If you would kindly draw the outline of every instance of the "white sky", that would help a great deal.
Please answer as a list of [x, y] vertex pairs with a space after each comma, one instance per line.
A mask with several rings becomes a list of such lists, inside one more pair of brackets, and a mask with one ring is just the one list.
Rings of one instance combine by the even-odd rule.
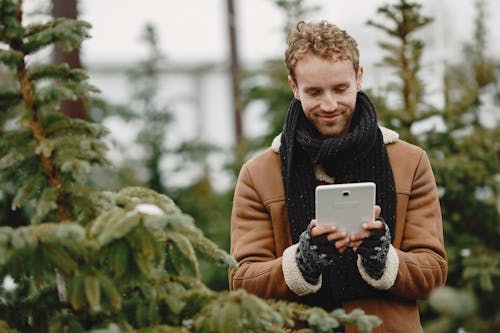
[[[84, 43], [83, 58], [85, 62], [128, 62], [140, 57], [145, 48], [140, 42], [140, 35], [145, 23], [150, 22], [157, 27], [162, 49], [171, 61], [210, 60], [222, 60], [227, 58], [228, 52], [225, 0], [80, 0], [80, 17], [93, 25], [91, 32], [92, 38]], [[281, 56], [285, 46], [285, 38], [282, 31], [284, 15], [274, 4], [272, 0], [234, 0], [238, 21], [239, 47], [242, 60], [254, 62], [274, 56]], [[435, 18], [434, 27], [421, 32], [428, 45], [459, 51], [461, 43], [471, 36], [474, 16], [474, 0], [418, 0], [423, 6], [425, 13]], [[306, 0], [306, 5], [318, 5], [323, 9], [305, 19], [326, 19], [349, 31], [360, 45], [362, 61], [364, 55], [377, 48], [375, 42], [384, 36], [365, 24], [368, 18], [375, 18], [376, 8], [382, 4], [396, 1], [368, 0]], [[500, 23], [500, 0], [489, 0], [487, 4], [489, 36], [491, 52], [500, 54], [496, 41], [500, 40], [500, 29], [496, 28], [496, 24]]]

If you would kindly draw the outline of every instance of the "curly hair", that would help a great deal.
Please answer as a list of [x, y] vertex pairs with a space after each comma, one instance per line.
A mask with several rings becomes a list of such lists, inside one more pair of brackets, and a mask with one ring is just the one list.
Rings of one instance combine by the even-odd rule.
[[305, 54], [310, 52], [325, 59], [334, 60], [350, 60], [353, 64], [356, 74], [359, 67], [359, 50], [356, 42], [347, 32], [324, 20], [316, 23], [312, 22], [299, 21], [295, 29], [291, 30], [288, 37], [288, 47], [285, 53], [285, 64], [289, 74], [295, 82], [295, 74], [294, 69], [297, 63]]

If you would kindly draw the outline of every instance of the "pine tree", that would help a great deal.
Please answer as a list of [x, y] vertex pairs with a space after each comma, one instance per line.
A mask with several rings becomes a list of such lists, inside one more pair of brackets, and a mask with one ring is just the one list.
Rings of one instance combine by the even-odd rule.
[[86, 182], [86, 176], [93, 166], [106, 164], [105, 146], [101, 138], [107, 130], [98, 124], [66, 117], [57, 110], [61, 101], [70, 98], [87, 99], [94, 88], [87, 83], [85, 72], [62, 66], [38, 64], [27, 59], [37, 52], [56, 43], [66, 50], [78, 47], [90, 28], [86, 22], [59, 18], [43, 24], [23, 25], [22, 1], [0, 0], [0, 61], [15, 73], [15, 81], [0, 90], [0, 113], [6, 119], [2, 124], [0, 140], [0, 182], [3, 192], [7, 183], [16, 190], [12, 204], [13, 210], [23, 205], [31, 214], [30, 225], [13, 226], [8, 219], [0, 222], [0, 279], [4, 281], [0, 290], [0, 332], [260, 332], [285, 332], [296, 322], [308, 324], [310, 328], [303, 332], [331, 332], [342, 324], [353, 323], [362, 332], [367, 332], [380, 323], [378, 319], [356, 310], [346, 315], [341, 309], [331, 313], [290, 303], [262, 300], [241, 290], [236, 292], [214, 292], [203, 285], [197, 257], [203, 256], [226, 265], [236, 265], [233, 259], [202, 234], [191, 218], [180, 210], [171, 199], [150, 189], [130, 187], [114, 192], [97, 190]]
[[[430, 157], [440, 194], [445, 242], [449, 265], [447, 287], [436, 291], [428, 303], [421, 303], [421, 313], [426, 332], [456, 332], [460, 329], [477, 332], [489, 332], [498, 330], [500, 321], [498, 303], [500, 267], [500, 255], [498, 243], [500, 217], [495, 205], [496, 186], [494, 176], [499, 172], [496, 157], [495, 144], [500, 136], [500, 129], [498, 120], [486, 124], [480, 120], [488, 96], [497, 103], [493, 108], [498, 113], [499, 101], [498, 79], [493, 75], [500, 64], [486, 56], [486, 32], [484, 12], [484, 1], [477, 1], [478, 16], [473, 41], [465, 47], [463, 60], [446, 68], [444, 80], [444, 96], [445, 104], [443, 110], [424, 104], [425, 91], [420, 76], [421, 68], [420, 59], [425, 46], [422, 41], [408, 37], [432, 20], [421, 15], [421, 5], [401, 0], [398, 4], [381, 6], [379, 12], [397, 24], [391, 27], [369, 21], [370, 25], [385, 31], [389, 36], [397, 38], [397, 44], [379, 43], [390, 55], [384, 58], [383, 64], [396, 69], [395, 73], [401, 83], [389, 87], [389, 91], [395, 92], [401, 102], [402, 108], [388, 108], [387, 103], [388, 95], [378, 96], [377, 105], [382, 121], [397, 129], [405, 140], [417, 143], [425, 148]], [[439, 131], [431, 127], [419, 137], [412, 132], [412, 124], [425, 119], [431, 115], [437, 115], [442, 119], [447, 129]]]
[[[500, 234], [500, 212], [496, 206], [496, 199], [500, 195], [495, 175], [500, 173], [498, 161], [498, 139], [500, 135], [500, 120], [498, 116], [500, 108], [500, 88], [496, 72], [500, 67], [500, 61], [487, 56], [487, 30], [485, 24], [485, 0], [480, 0], [475, 2], [477, 12], [473, 42], [464, 44], [463, 59], [447, 66], [444, 79], [445, 93], [445, 104], [442, 116], [446, 127], [445, 131], [431, 133], [427, 141], [438, 185], [442, 188], [441, 202], [445, 231], [445, 239], [449, 261], [448, 285], [457, 288], [448, 294], [470, 294], [475, 304], [474, 311], [453, 313], [440, 310], [443, 317], [431, 323], [439, 328], [434, 332], [454, 332], [460, 327], [478, 332], [498, 331], [500, 327], [500, 307], [498, 303], [500, 292], [500, 248], [498, 241]], [[448, 326], [441, 323], [448, 321]]]
[[131, 119], [140, 129], [136, 141], [141, 147], [144, 154], [141, 158], [144, 162], [134, 161], [133, 165], [144, 165], [148, 173], [148, 178], [147, 183], [150, 188], [161, 193], [166, 193], [166, 187], [161, 177], [162, 173], [161, 162], [166, 153], [165, 142], [169, 124], [170, 126], [173, 119], [172, 114], [168, 108], [162, 105], [158, 99], [159, 87], [159, 76], [162, 65], [165, 59], [158, 44], [158, 35], [154, 26], [148, 23], [144, 29], [142, 39], [148, 49], [148, 53], [147, 58], [136, 65], [127, 72], [133, 87], [130, 112]]
[[[383, 123], [398, 131], [401, 137], [412, 143], [417, 143], [418, 139], [411, 131], [412, 125], [437, 113], [434, 109], [424, 105], [423, 99], [424, 93], [424, 87], [419, 75], [421, 68], [421, 58], [424, 48], [424, 43], [414, 36], [415, 32], [432, 22], [431, 18], [424, 16], [420, 13], [421, 5], [417, 3], [401, 0], [397, 3], [379, 7], [377, 13], [386, 19], [383, 24], [372, 20], [367, 21], [369, 25], [383, 31], [392, 38], [394, 42], [382, 41], [378, 43], [381, 49], [386, 50], [387, 54], [380, 65], [393, 69], [398, 81], [389, 83], [385, 87], [381, 87], [383, 95], [374, 97], [379, 115], [379, 120]], [[400, 103], [393, 106], [387, 103], [393, 93]]]

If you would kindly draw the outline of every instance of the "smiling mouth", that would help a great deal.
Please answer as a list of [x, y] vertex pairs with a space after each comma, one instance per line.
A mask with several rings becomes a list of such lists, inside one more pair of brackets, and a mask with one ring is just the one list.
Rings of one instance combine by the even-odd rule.
[[333, 120], [338, 118], [341, 114], [342, 113], [336, 113], [334, 114], [326, 114], [320, 115], [321, 118], [327, 120]]

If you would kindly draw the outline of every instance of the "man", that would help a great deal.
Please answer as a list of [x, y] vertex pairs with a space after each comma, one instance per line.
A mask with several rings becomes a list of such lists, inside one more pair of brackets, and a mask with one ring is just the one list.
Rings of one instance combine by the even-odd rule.
[[[357, 307], [382, 319], [383, 323], [375, 332], [422, 332], [416, 300], [427, 298], [433, 289], [443, 285], [446, 279], [447, 265], [443, 242], [441, 214], [435, 181], [427, 155], [422, 149], [400, 140], [397, 133], [377, 125], [376, 111], [370, 99], [361, 91], [363, 68], [359, 63], [359, 53], [356, 42], [344, 31], [326, 22], [308, 23], [301, 21], [290, 34], [285, 59], [289, 75], [288, 80], [295, 98], [290, 105], [282, 134], [274, 140], [271, 147], [245, 164], [240, 173], [235, 191], [231, 229], [231, 253], [239, 263], [239, 269], [229, 271], [230, 289], [242, 288], [261, 297], [295, 301], [331, 310], [342, 306], [348, 313]], [[349, 235], [332, 225], [318, 225], [314, 218], [314, 190], [318, 184], [367, 182], [376, 182], [376, 220], [364, 223], [362, 231]], [[355, 332], [354, 327], [346, 327], [346, 332]]]

